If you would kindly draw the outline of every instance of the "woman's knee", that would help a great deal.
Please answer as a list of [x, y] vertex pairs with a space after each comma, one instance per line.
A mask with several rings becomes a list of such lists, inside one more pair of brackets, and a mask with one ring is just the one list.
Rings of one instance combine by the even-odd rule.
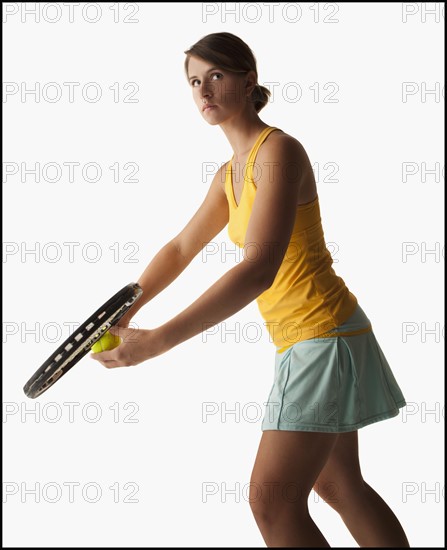
[[326, 503], [339, 512], [345, 508], [351, 506], [366, 493], [366, 485], [361, 473], [358, 455], [358, 432], [341, 433], [328, 459], [318, 476], [314, 484], [313, 489]]
[[272, 482], [255, 482], [250, 482], [249, 501], [252, 512], [258, 523], [271, 524], [290, 514], [299, 519], [300, 514], [307, 515], [308, 511], [307, 503], [310, 490], [302, 488], [298, 483], [292, 482], [288, 483]]

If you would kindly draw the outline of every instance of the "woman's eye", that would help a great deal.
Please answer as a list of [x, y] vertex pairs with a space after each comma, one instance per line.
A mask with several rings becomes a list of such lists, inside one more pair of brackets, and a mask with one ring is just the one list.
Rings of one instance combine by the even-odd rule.
[[[224, 76], [220, 73], [213, 73], [210, 78], [212, 79], [210, 80], [218, 80], [222, 78]], [[196, 87], [198, 86], [196, 85], [200, 84], [200, 80], [196, 79], [195, 79], [191, 81], [191, 86]], [[197, 82], [198, 84], [196, 84]]]

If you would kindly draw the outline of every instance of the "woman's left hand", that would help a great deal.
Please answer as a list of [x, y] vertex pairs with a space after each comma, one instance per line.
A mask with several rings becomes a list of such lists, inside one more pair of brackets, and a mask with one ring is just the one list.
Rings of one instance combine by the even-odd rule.
[[122, 339], [122, 343], [112, 350], [96, 353], [91, 353], [90, 357], [98, 361], [107, 368], [112, 368], [128, 366], [134, 366], [148, 359], [153, 358], [164, 353], [169, 349], [160, 337], [160, 333], [156, 329], [152, 330], [148, 330], [132, 328], [126, 328], [118, 326], [114, 326], [108, 331], [112, 334], [118, 336]]

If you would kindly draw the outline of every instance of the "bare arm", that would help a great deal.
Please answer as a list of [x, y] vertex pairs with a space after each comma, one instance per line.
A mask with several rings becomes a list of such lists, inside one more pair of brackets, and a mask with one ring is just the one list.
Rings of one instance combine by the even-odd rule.
[[[263, 170], [257, 186], [257, 190], [245, 237], [245, 242], [256, 244], [256, 256], [253, 260], [244, 255], [244, 260], [228, 271], [190, 306], [166, 323], [152, 330], [139, 330], [134, 336], [131, 329], [123, 329], [124, 343], [113, 350], [97, 354], [97, 359], [109, 368], [134, 365], [165, 352], [182, 342], [206, 330], [239, 311], [272, 285], [287, 249], [295, 219], [299, 183], [301, 178], [297, 175], [288, 176], [283, 167], [297, 162], [298, 146], [291, 139], [280, 144], [271, 144], [265, 151], [265, 162], [274, 163], [277, 169], [270, 175], [270, 170]], [[203, 215], [204, 210], [200, 209], [182, 233], [182, 239], [176, 242], [187, 261], [208, 242], [203, 236], [217, 233], [216, 228], [228, 220], [228, 205], [220, 182], [208, 192], [215, 197], [215, 207]], [[148, 267], [150, 278], [157, 276]], [[216, 216], [222, 216], [220, 222], [215, 221]]]
[[119, 323], [120, 326], [127, 326], [130, 321], [140, 309], [168, 286], [180, 275], [205, 245], [228, 224], [228, 205], [226, 196], [222, 186], [223, 171], [227, 165], [223, 165], [215, 175], [205, 198], [197, 211], [181, 232], [161, 248], [153, 258], [137, 281], [143, 289], [143, 293], [141, 297], [129, 311], [122, 318]]
[[192, 304], [176, 316], [156, 329], [158, 336], [163, 343], [163, 349], [169, 349], [223, 321], [250, 303], [272, 284], [257, 274], [254, 267], [250, 266], [248, 262], [242, 261], [227, 272]]
[[[263, 153], [259, 155], [259, 163], [267, 162], [276, 167], [272, 174], [270, 170], [262, 170], [262, 174], [258, 181], [256, 194], [245, 237], [245, 242], [256, 246], [256, 258], [250, 259], [244, 253], [244, 260], [226, 273], [191, 305], [171, 320], [156, 329], [160, 339], [168, 349], [194, 336], [229, 317], [247, 305], [272, 285], [288, 247], [296, 215], [296, 207], [299, 185], [302, 178], [302, 168], [301, 149], [298, 142], [291, 137], [278, 142], [266, 143]], [[284, 168], [294, 164], [297, 168], [289, 174]]]
[[135, 304], [122, 318], [119, 323], [120, 326], [127, 326], [130, 321], [141, 308], [168, 286], [180, 275], [190, 262], [183, 257], [176, 246], [174, 241], [170, 241], [160, 249], [158, 253], [153, 258], [137, 281], [143, 290], [143, 294]]

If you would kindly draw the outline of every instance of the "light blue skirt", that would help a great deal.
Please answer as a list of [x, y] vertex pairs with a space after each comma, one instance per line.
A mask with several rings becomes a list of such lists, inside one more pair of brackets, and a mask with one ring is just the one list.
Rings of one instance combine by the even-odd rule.
[[[285, 430], [327, 432], [347, 432], [356, 430], [376, 422], [398, 416], [400, 408], [406, 406], [406, 401], [372, 330], [363, 334], [317, 338], [298, 342], [281, 353], [276, 352], [274, 381], [267, 401], [261, 430]], [[358, 330], [372, 324], [358, 303], [356, 309], [346, 322], [329, 332], [335, 333]]]

